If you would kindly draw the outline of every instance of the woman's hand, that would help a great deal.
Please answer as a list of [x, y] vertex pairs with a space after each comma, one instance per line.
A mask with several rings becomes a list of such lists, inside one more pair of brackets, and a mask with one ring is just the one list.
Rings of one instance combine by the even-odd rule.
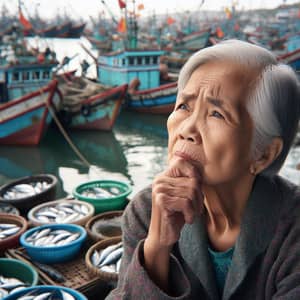
[[191, 224], [195, 216], [201, 213], [203, 206], [203, 196], [201, 190], [201, 177], [199, 169], [190, 162], [182, 158], [177, 157], [171, 161], [167, 170], [157, 176], [154, 181], [152, 187], [152, 212], [148, 235], [144, 244], [144, 256], [146, 268], [152, 279], [162, 288], [167, 291], [168, 289], [167, 284], [169, 264], [169, 257], [172, 247], [180, 237], [180, 233], [182, 228], [185, 223]]

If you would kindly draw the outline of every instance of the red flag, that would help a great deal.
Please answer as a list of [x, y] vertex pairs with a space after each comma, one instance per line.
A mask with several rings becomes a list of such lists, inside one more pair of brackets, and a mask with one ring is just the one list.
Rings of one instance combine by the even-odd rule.
[[19, 10], [19, 20], [23, 27], [27, 30], [28, 30], [32, 29], [32, 25], [29, 21], [29, 20], [26, 19], [21, 10], [20, 8]]
[[171, 17], [168, 17], [167, 20], [167, 24], [170, 25], [176, 22], [176, 20]]
[[126, 23], [125, 18], [122, 17], [119, 22], [117, 27], [117, 31], [120, 33], [125, 33], [126, 31]]
[[126, 3], [124, 1], [120, 0], [118, 0], [120, 9], [124, 9], [126, 7]]
[[224, 32], [223, 32], [221, 27], [219, 25], [216, 29], [216, 34], [218, 38], [223, 38], [224, 36]]

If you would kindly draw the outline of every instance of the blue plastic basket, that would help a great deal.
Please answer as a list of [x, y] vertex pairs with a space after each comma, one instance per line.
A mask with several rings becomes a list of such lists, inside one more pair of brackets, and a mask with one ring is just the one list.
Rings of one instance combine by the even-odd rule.
[[36, 290], [40, 292], [53, 292], [56, 290], [61, 290], [66, 292], [72, 295], [75, 299], [76, 300], [88, 300], [84, 295], [73, 289], [64, 287], [62, 286], [40, 285], [40, 286], [25, 288], [19, 291], [17, 291], [3, 298], [2, 300], [16, 300], [28, 293], [32, 292], [32, 291]]
[[[34, 260], [43, 263], [59, 263], [71, 260], [77, 255], [81, 247], [87, 236], [87, 234], [84, 228], [78, 225], [72, 224], [50, 224], [46, 225], [40, 226], [34, 228], [27, 231], [20, 237], [20, 241], [21, 245], [25, 248], [27, 253]], [[79, 232], [80, 236], [75, 240], [65, 245], [44, 247], [46, 246], [37, 246], [30, 244], [26, 241], [27, 237], [31, 235], [35, 232], [46, 228], [50, 228], [51, 230], [55, 230], [60, 229], [69, 231], [75, 233]]]

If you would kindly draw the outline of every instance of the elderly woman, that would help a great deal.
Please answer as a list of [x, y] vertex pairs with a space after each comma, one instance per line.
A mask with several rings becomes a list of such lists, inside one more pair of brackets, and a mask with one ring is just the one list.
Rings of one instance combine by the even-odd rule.
[[234, 299], [238, 300], [277, 299], [300, 299], [300, 191], [296, 186], [277, 175], [289, 151], [298, 126], [300, 108], [299, 85], [297, 77], [289, 67], [278, 63], [270, 52], [260, 47], [236, 40], [230, 40], [196, 52], [184, 65], [179, 77], [176, 105], [167, 122], [169, 136], [167, 169], [156, 177], [152, 185], [139, 193], [126, 209], [123, 221], [123, 237], [124, 251], [118, 285], [106, 299], [156, 299]]

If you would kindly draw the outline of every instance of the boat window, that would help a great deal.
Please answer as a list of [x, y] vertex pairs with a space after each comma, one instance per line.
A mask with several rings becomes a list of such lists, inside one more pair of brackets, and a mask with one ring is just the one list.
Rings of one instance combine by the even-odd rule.
[[30, 73], [27, 71], [23, 71], [22, 74], [22, 79], [23, 81], [31, 79], [30, 78]]
[[137, 58], [137, 63], [138, 65], [142, 65], [143, 57], [139, 56]]
[[155, 56], [153, 58], [153, 64], [158, 64], [158, 58], [159, 57]]
[[134, 57], [129, 56], [129, 65], [134, 65]]
[[126, 61], [123, 57], [122, 61], [122, 65], [126, 65]]
[[50, 77], [50, 72], [48, 71], [44, 71], [43, 74], [43, 79], [49, 79]]
[[13, 81], [19, 81], [20, 80], [20, 76], [19, 72], [14, 72], [13, 75], [13, 79], [12, 77]]
[[40, 78], [40, 71], [34, 71], [33, 74], [33, 79], [35, 80], [39, 80]]
[[150, 58], [151, 57], [147, 56], [145, 58], [145, 64], [148, 65], [150, 64]]

